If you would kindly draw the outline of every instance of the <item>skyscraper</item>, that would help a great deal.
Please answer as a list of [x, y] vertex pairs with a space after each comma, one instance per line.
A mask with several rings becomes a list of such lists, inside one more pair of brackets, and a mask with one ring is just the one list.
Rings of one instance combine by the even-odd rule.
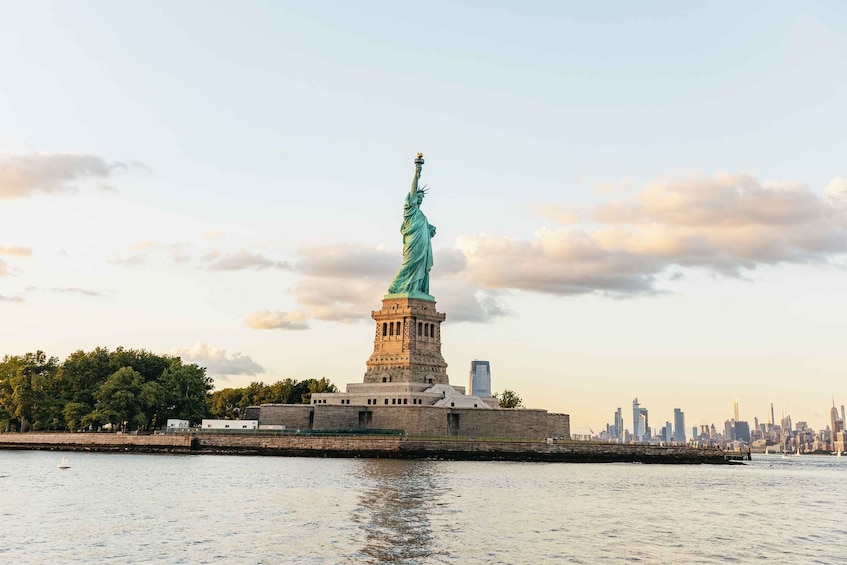
[[736, 440], [735, 431], [735, 422], [734, 418], [733, 420], [726, 420], [724, 427], [724, 441], [728, 442]]
[[738, 440], [742, 440], [748, 443], [750, 442], [750, 436], [749, 423], [746, 421], [735, 421], [733, 427], [734, 439]]
[[490, 366], [488, 361], [473, 360], [470, 369], [468, 391], [471, 396], [477, 396], [483, 398], [491, 397], [491, 387]]
[[636, 441], [643, 441], [648, 432], [649, 425], [648, 418], [648, 413], [647, 409], [640, 406], [637, 397], [633, 401], [633, 434]]
[[662, 427], [661, 434], [662, 441], [669, 443], [673, 440], [673, 427], [671, 423], [666, 421], [666, 424]]
[[739, 417], [739, 410], [738, 401], [736, 398], [733, 403], [734, 413], [734, 418], [737, 422], [740, 418]]
[[674, 441], [684, 444], [686, 440], [685, 436], [685, 432], [684, 413], [678, 408], [674, 408]]
[[615, 420], [616, 438], [622, 438], [624, 429], [622, 415], [622, 408], [618, 407], [615, 413]]

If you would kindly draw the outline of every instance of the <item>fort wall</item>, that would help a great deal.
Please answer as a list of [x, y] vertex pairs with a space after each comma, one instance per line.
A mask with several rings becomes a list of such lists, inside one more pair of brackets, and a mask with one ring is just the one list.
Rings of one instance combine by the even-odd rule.
[[512, 438], [527, 438], [570, 437], [569, 418], [568, 414], [551, 414], [544, 410], [522, 409], [480, 409], [433, 406], [380, 406], [296, 405], [267, 404], [260, 407], [258, 417], [260, 425], [284, 425], [288, 430], [305, 429], [323, 430], [353, 429], [393, 429], [402, 430], [409, 436], [450, 436]]

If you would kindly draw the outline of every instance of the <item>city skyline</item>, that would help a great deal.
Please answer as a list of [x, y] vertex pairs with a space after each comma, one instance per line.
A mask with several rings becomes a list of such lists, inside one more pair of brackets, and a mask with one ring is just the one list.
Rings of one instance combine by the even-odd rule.
[[[741, 416], [738, 399], [732, 401], [731, 417], [719, 417], [712, 421], [688, 426], [685, 421], [685, 411], [675, 406], [671, 420], [666, 420], [662, 428], [650, 426], [648, 416], [649, 408], [636, 397], [632, 402], [632, 426], [627, 426], [622, 417], [622, 407], [617, 407], [613, 414], [613, 420], [602, 427], [609, 438], [600, 437], [604, 440], [610, 438], [619, 440], [627, 436], [634, 442], [650, 441], [658, 437], [666, 441], [663, 428], [668, 428], [674, 442], [683, 443], [698, 435], [691, 430], [710, 428], [716, 428], [715, 422], [720, 423], [723, 418], [724, 426], [744, 424], [748, 439], [751, 429], [758, 430], [760, 426], [768, 428], [775, 427], [790, 431], [794, 429], [791, 414], [783, 412], [779, 421], [775, 420], [772, 403], [769, 417], [763, 420], [756, 414], [751, 418]], [[845, 405], [841, 403], [839, 411], [833, 396], [828, 421], [820, 426], [810, 425], [806, 419], [796, 419], [797, 426], [807, 427], [817, 432], [828, 430], [832, 432], [843, 432], [843, 423], [847, 421]], [[592, 436], [600, 436], [597, 432], [590, 430]], [[578, 432], [579, 436], [586, 435]], [[666, 416], [659, 416], [660, 420]]]
[[688, 427], [722, 422], [737, 398], [742, 418], [783, 411], [822, 429], [830, 419], [829, 397], [847, 398], [841, 340], [847, 318], [845, 255], [847, 251], [846, 78], [838, 71], [846, 44], [847, 15], [837, 3], [733, 8], [732, 22], [712, 6], [606, 5], [428, 3], [425, 9], [383, 3], [369, 10], [335, 1], [312, 6], [183, 2], [176, 5], [121, 5], [104, 2], [10, 4], [0, 25], [4, 82], [0, 93], [0, 355], [39, 351], [62, 358], [79, 349], [128, 347], [175, 354], [207, 367], [218, 388], [289, 378], [326, 377], [339, 386], [361, 381], [372, 344], [370, 319], [401, 260], [399, 219], [416, 152], [426, 153], [424, 210], [437, 231], [430, 288], [446, 318], [442, 340], [451, 383], [462, 386], [472, 359], [491, 362], [491, 391], [514, 390], [527, 406], [568, 413], [575, 433], [601, 428], [612, 409], [640, 398], [655, 423], [673, 422], [673, 408], [682, 408]]

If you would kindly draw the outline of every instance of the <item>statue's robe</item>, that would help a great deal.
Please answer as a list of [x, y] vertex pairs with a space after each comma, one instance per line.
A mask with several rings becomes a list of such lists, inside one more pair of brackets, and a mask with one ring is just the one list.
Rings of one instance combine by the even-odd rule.
[[417, 194], [410, 191], [407, 195], [404, 206], [404, 217], [401, 229], [404, 244], [403, 253], [403, 261], [394, 278], [389, 288], [389, 294], [414, 293], [429, 294], [429, 273], [433, 264], [433, 258], [431, 240], [434, 229], [428, 222], [427, 218], [420, 209]]

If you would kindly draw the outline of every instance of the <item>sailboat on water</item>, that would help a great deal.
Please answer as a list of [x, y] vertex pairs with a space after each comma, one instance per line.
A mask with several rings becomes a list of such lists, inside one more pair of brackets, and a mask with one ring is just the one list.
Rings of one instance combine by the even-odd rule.
[[66, 469], [70, 468], [70, 466], [69, 457], [65, 456], [58, 465], [59, 470], [60, 469]]

